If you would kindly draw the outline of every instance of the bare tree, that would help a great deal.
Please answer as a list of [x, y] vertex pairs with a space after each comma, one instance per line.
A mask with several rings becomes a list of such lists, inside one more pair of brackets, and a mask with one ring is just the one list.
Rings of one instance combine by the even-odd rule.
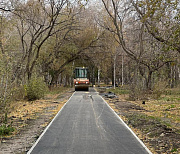
[[180, 2], [176, 0], [174, 1], [137, 1], [131, 0], [131, 2], [136, 10], [142, 23], [144, 23], [148, 32], [157, 40], [176, 50], [180, 53], [180, 41], [179, 43], [180, 37], [180, 27], [179, 23], [180, 17], [180, 12], [179, 8]]
[[72, 23], [74, 22], [74, 15], [72, 15], [69, 9], [65, 9], [69, 1], [65, 0], [55, 1], [56, 0], [44, 1], [36, 1], [32, 0], [34, 1], [28, 1], [27, 3], [18, 5], [12, 10], [8, 10], [5, 8], [0, 8], [6, 11], [13, 13], [12, 17], [13, 17], [17, 25], [16, 25], [19, 35], [21, 42], [21, 58], [15, 71], [15, 75], [18, 71], [18, 70], [22, 68], [22, 65], [25, 65], [25, 73], [27, 73], [28, 77], [28, 79], [30, 79], [32, 75], [33, 69], [35, 67], [37, 59], [39, 58], [40, 50], [45, 41], [50, 37], [56, 33], [67, 29], [71, 29], [68, 27], [72, 27]]
[[[147, 72], [146, 81], [146, 87], [147, 89], [151, 89], [152, 73], [156, 71], [172, 60], [170, 59], [166, 59], [166, 57], [162, 56], [161, 59], [156, 60], [159, 53], [152, 57], [153, 53], [149, 52], [147, 52], [147, 46], [143, 45], [148, 43], [148, 41], [146, 41], [148, 36], [145, 32], [145, 24], [143, 23], [138, 22], [136, 15], [131, 8], [132, 8], [131, 4], [127, 1], [115, 0], [108, 1], [102, 0], [105, 9], [109, 17], [109, 21], [113, 24], [112, 25], [104, 23], [103, 27], [105, 28], [116, 36], [115, 39], [116, 37], [117, 42], [121, 45], [123, 49], [130, 58], [135, 61], [137, 65], [138, 70], [141, 65], [142, 65], [147, 68], [148, 74]], [[138, 71], [137, 69], [136, 73], [136, 75]]]
[[[71, 63], [75, 61], [79, 61], [79, 60], [83, 61], [87, 60], [87, 53], [93, 51], [97, 46], [98, 48], [97, 42], [99, 42], [101, 35], [98, 31], [98, 29], [90, 18], [91, 14], [88, 14], [89, 10], [83, 9], [79, 11], [74, 22], [71, 27], [62, 32], [56, 32], [56, 33], [49, 41], [49, 48], [47, 48], [47, 44], [45, 51], [50, 54], [46, 57], [43, 57], [47, 60], [43, 60], [42, 64], [46, 64], [46, 68], [47, 68], [45, 71], [51, 70], [51, 75], [52, 79], [50, 83], [52, 85], [56, 84], [58, 80], [59, 74], [61, 74], [64, 72], [69, 72], [66, 70], [66, 66]], [[79, 7], [75, 7], [70, 11], [75, 12], [80, 9]], [[46, 61], [45, 63], [43, 62]]]

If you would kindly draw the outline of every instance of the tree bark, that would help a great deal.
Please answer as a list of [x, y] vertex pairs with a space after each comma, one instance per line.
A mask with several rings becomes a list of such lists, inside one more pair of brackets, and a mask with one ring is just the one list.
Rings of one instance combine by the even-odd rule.
[[150, 69], [148, 72], [146, 83], [146, 88], [147, 90], [151, 90], [152, 88], [152, 75], [153, 73]]

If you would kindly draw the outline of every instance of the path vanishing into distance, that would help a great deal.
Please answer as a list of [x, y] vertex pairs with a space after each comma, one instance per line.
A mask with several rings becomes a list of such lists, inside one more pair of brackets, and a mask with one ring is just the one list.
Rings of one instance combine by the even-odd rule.
[[119, 117], [109, 106], [101, 96], [91, 87], [89, 92], [78, 91], [73, 93], [71, 97], [68, 101], [58, 113], [56, 116], [46, 128], [39, 138], [33, 146], [29, 151], [28, 154], [152, 154], [147, 148], [136, 136], [131, 130]]

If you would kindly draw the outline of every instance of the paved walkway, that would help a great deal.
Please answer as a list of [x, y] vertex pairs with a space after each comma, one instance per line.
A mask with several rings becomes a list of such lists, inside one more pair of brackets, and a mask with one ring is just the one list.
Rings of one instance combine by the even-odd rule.
[[92, 92], [92, 88], [89, 92], [75, 92], [69, 100], [61, 110], [56, 116], [28, 153], [35, 154], [146, 154], [151, 153], [144, 145], [129, 129], [119, 117], [118, 117], [97, 92]]

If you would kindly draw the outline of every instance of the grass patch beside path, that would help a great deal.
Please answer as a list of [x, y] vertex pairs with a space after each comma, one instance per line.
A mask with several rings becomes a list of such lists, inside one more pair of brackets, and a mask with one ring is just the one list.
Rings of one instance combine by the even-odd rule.
[[176, 99], [171, 101], [164, 100], [163, 97], [161, 99], [155, 100], [149, 100], [144, 103], [146, 104], [142, 104], [142, 101], [131, 101], [131, 103], [138, 105], [145, 109], [144, 111], [141, 111], [145, 114], [149, 116], [150, 116], [161, 119], [163, 121], [169, 125], [169, 127], [175, 128], [180, 130], [180, 101]]
[[116, 87], [115, 89], [113, 88], [106, 89], [105, 93], [106, 91], [106, 93], [111, 92], [115, 93], [117, 95], [129, 94], [129, 89], [126, 87]]
[[[45, 96], [43, 99], [32, 101], [20, 101], [12, 102], [10, 107], [11, 111], [7, 116], [8, 121], [6, 126], [8, 126], [11, 121], [13, 121], [12, 126], [16, 130], [12, 133], [9, 133], [9, 132], [3, 135], [0, 135], [0, 153], [27, 153], [27, 152], [42, 132], [44, 129], [54, 117], [57, 113], [67, 101], [72, 94], [73, 93], [72, 89], [68, 88], [60, 87], [61, 88], [56, 88], [52, 90], [47, 94]], [[6, 127], [6, 128], [3, 126], [3, 131], [6, 129], [9, 131], [11, 129], [10, 127]], [[1, 132], [1, 127], [0, 130]]]
[[43, 114], [46, 112], [51, 112], [55, 115], [57, 113], [67, 100], [64, 96], [61, 98], [57, 98], [63, 95], [63, 93], [67, 92], [67, 91], [71, 89], [63, 87], [58, 87], [52, 89], [46, 94], [44, 98], [38, 100], [30, 101], [24, 100], [11, 102], [9, 109], [9, 113], [7, 115], [7, 121], [6, 125], [4, 125], [0, 126], [0, 134], [3, 136], [15, 135], [24, 127], [28, 125], [29, 121], [36, 119], [40, 116], [39, 115]]
[[145, 110], [143, 110], [141, 112], [146, 115], [152, 117], [159, 119], [160, 119], [169, 127], [175, 128], [180, 130], [180, 88], [169, 89], [165, 89], [163, 94], [162, 94], [160, 98], [154, 100], [152, 95], [152, 100], [150, 95], [148, 100], [145, 100], [145, 104], [142, 103], [143, 100], [131, 101], [129, 101], [129, 88], [127, 87], [117, 87], [116, 89], [110, 88], [105, 91], [107, 93], [110, 91], [116, 93], [114, 94], [118, 95], [122, 102], [123, 101], [128, 101], [134, 104], [139, 106]]
[[178, 132], [172, 129], [163, 121], [161, 119], [150, 116], [144, 115], [146, 114], [139, 113], [135, 112], [137, 113], [127, 114], [126, 115], [126, 123], [131, 126], [133, 130], [137, 133], [138, 131], [138, 137], [144, 142], [149, 145], [149, 147], [153, 153], [161, 154], [162, 153], [171, 153], [178, 154], [180, 151], [180, 142], [179, 144], [180, 135]]
[[141, 93], [139, 98], [146, 98], [145, 100], [129, 101], [129, 89], [119, 87], [115, 89], [111, 88], [106, 89], [105, 93], [110, 91], [115, 93], [119, 97], [114, 99], [105, 98], [109, 104], [115, 111], [131, 128], [136, 134], [146, 145], [152, 152], [154, 154], [158, 154], [167, 153], [176, 154], [180, 153], [180, 95], [180, 88], [172, 89], [165, 89], [164, 91], [158, 99], [155, 99], [154, 94], [142, 92]]
[[15, 129], [10, 125], [9, 125], [4, 124], [0, 126], [0, 136], [11, 135], [12, 133]]
[[61, 86], [57, 87], [53, 87], [49, 90], [47, 94], [53, 95], [58, 94], [60, 94], [64, 92], [69, 90], [70, 88], [65, 87]]

